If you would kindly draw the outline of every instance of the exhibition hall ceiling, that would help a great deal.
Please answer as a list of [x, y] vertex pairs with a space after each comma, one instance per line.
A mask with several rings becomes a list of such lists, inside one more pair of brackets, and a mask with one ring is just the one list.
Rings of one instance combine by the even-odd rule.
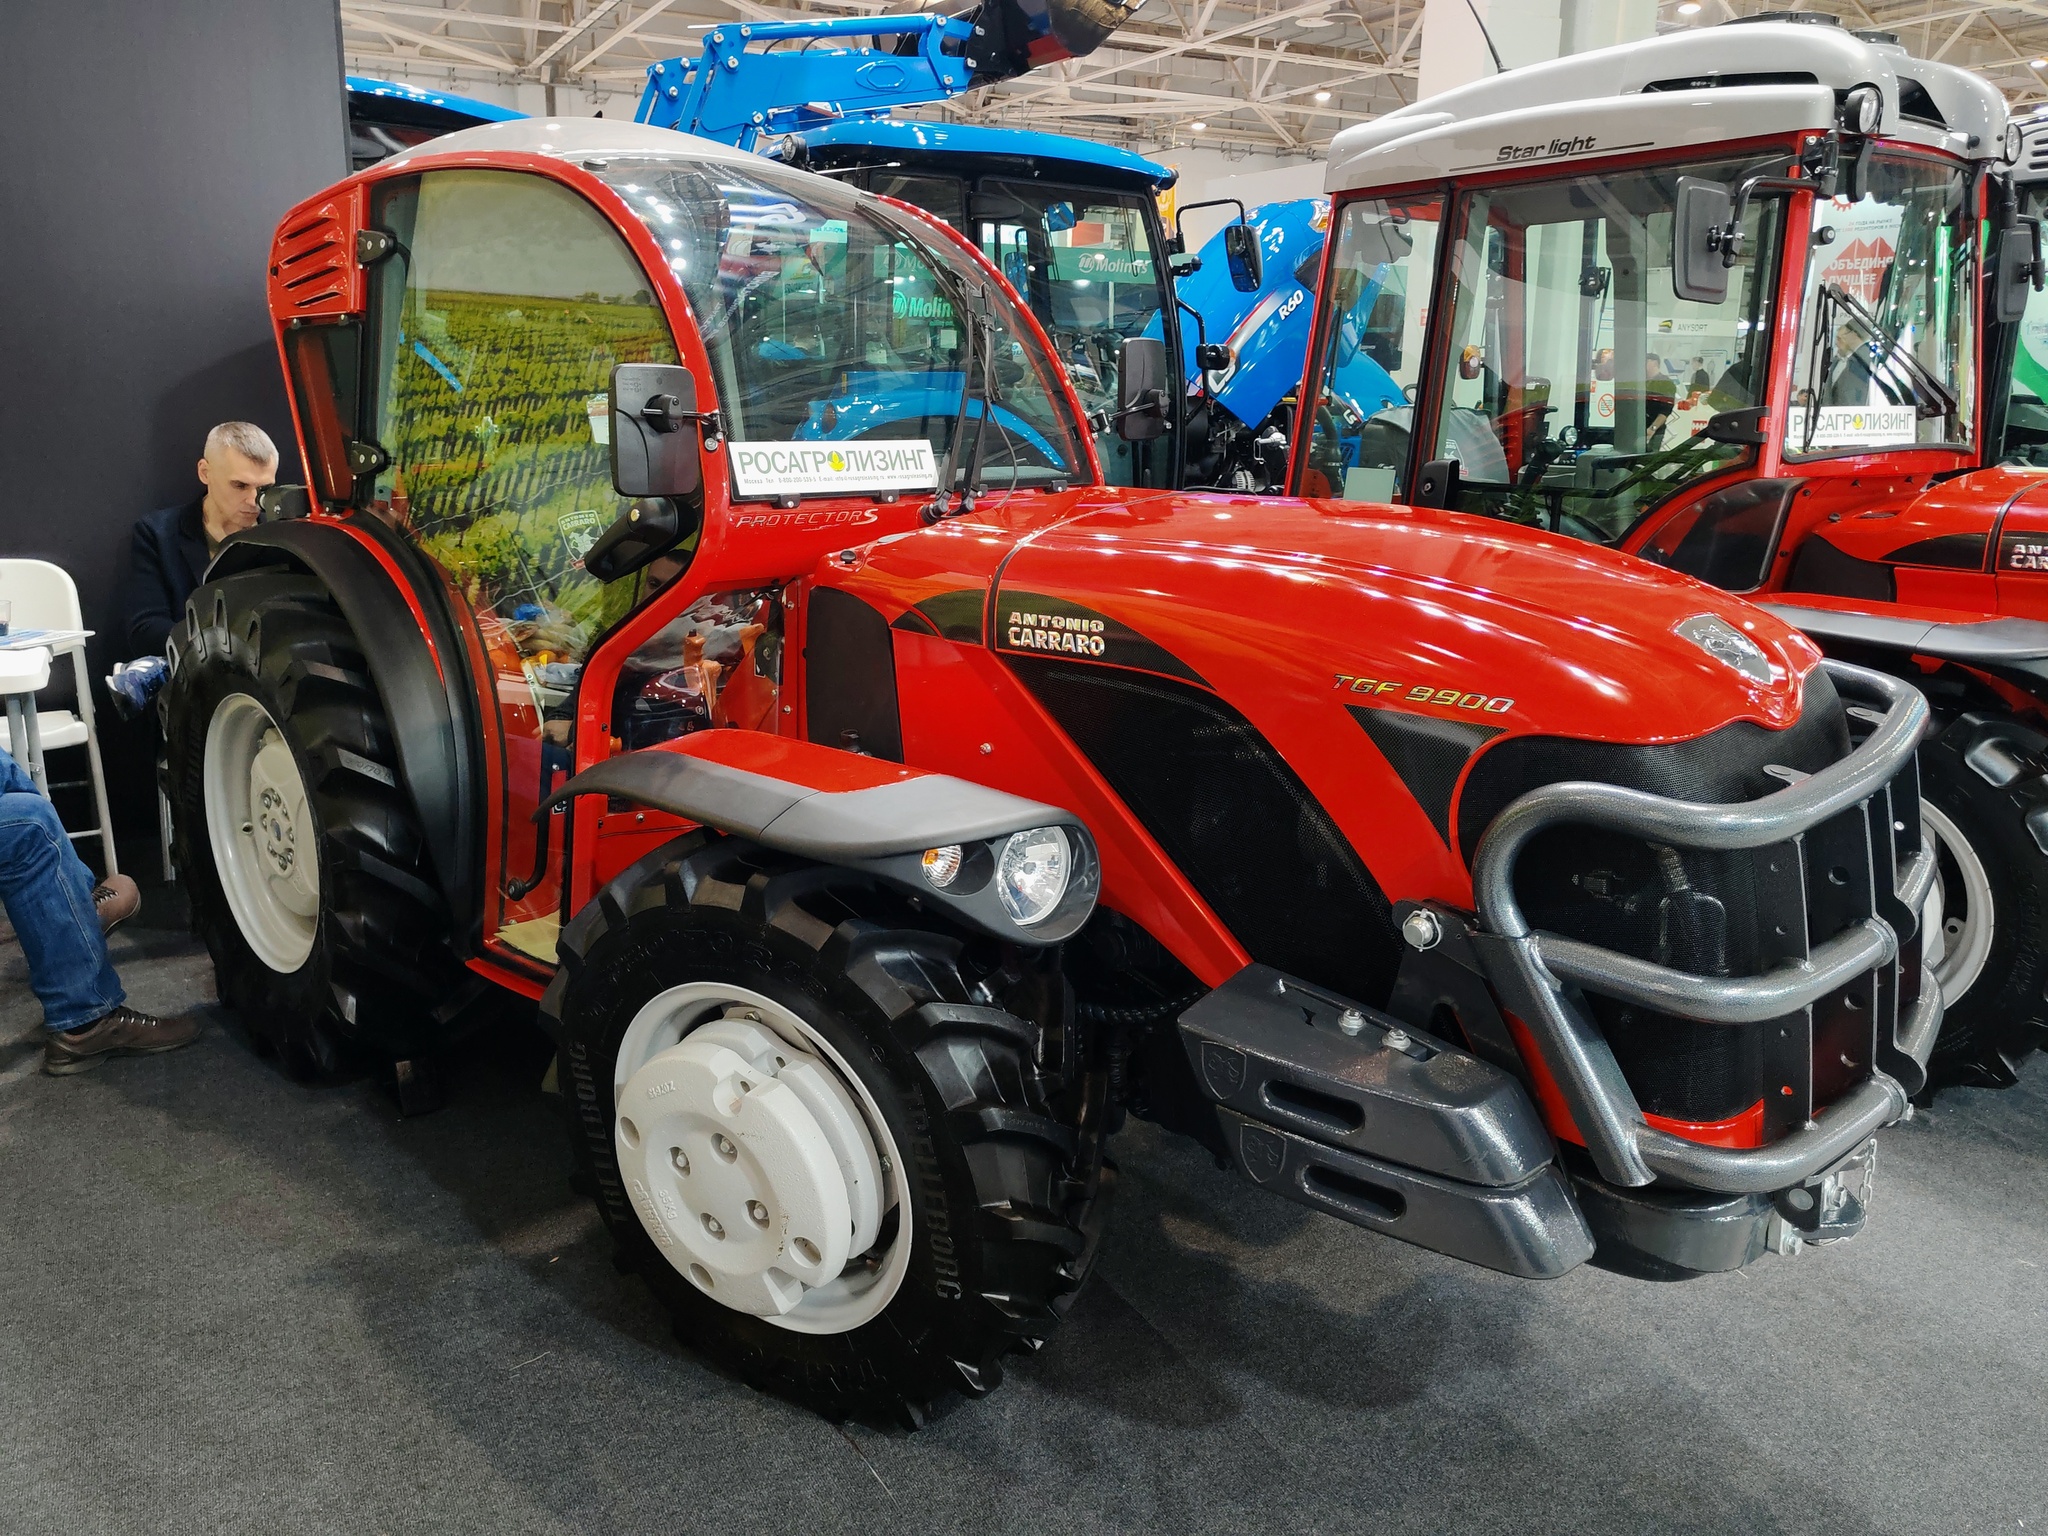
[[[1386, 112], [1414, 99], [1422, 40], [1422, 0], [1144, 0], [1110, 42], [1089, 58], [1066, 63], [916, 114], [997, 125], [1052, 129], [1140, 147], [1207, 145], [1292, 155], [1314, 154], [1342, 125]], [[340, 0], [348, 68], [475, 95], [479, 86], [553, 88], [560, 106], [536, 101], [537, 109], [630, 115], [650, 61], [698, 51], [707, 26], [797, 16], [853, 16], [918, 9], [915, 0], [642, 0]], [[2048, 0], [1961, 4], [1932, 0], [1822, 0], [1792, 8], [1833, 12], [1851, 26], [1892, 29], [1913, 52], [1979, 70], [2019, 106], [2048, 101]], [[1787, 7], [1785, 0], [1662, 0], [1656, 25], [1666, 31]], [[965, 9], [964, 0], [939, 0], [939, 9]]]

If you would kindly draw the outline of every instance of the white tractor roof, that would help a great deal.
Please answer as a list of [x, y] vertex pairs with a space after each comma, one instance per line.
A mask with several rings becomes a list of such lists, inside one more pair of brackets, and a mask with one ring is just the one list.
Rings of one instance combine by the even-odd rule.
[[1425, 181], [1522, 162], [1597, 158], [1605, 154], [1698, 146], [1832, 125], [1840, 93], [1868, 83], [1883, 92], [1881, 135], [1980, 159], [2000, 155], [2007, 113], [2003, 96], [1986, 81], [1960, 68], [1912, 58], [1896, 43], [1859, 36], [1837, 25], [1759, 22], [1697, 28], [1523, 67], [1460, 87], [1339, 132], [1331, 147], [1325, 190], [1336, 192]]
[[428, 155], [494, 152], [530, 152], [575, 161], [613, 156], [626, 157], [660, 156], [760, 165], [761, 157], [700, 136], [619, 120], [568, 116], [553, 118], [535, 117], [469, 128], [428, 140], [404, 154], [379, 163], [382, 171]]

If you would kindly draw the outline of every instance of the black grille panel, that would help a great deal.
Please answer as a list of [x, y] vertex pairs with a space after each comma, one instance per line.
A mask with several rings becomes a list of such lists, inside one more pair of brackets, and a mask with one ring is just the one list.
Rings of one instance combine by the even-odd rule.
[[[1562, 825], [1532, 838], [1517, 864], [1516, 896], [1534, 927], [1709, 977], [1754, 974], [1793, 954], [1803, 958], [1808, 916], [1800, 883], [1780, 877], [1772, 862], [1796, 870], [1799, 860], [1789, 846], [1725, 853], [1656, 848], [1624, 834]], [[1811, 774], [1851, 750], [1847, 718], [1829, 677], [1817, 668], [1809, 679], [1799, 721], [1781, 732], [1738, 721], [1690, 742], [1644, 747], [1563, 738], [1509, 737], [1484, 752], [1471, 770], [1457, 813], [1461, 853], [1469, 861], [1488, 824], [1515, 798], [1541, 785], [1568, 780], [1604, 781], [1699, 803], [1743, 803], [1784, 787], [1767, 765]], [[1807, 1027], [1775, 1021], [1740, 1027], [1702, 1023], [1595, 996], [1588, 1001], [1644, 1110], [1686, 1121], [1721, 1121], [1764, 1099], [1769, 1127], [1804, 1118], [1809, 1103], [1812, 1048]]]
[[1103, 666], [1007, 656], [1006, 661], [1255, 960], [1378, 1006], [1386, 1003], [1401, 951], [1388, 898], [1312, 794], [1265, 739], [1229, 705], [1205, 690], [1152, 675]]

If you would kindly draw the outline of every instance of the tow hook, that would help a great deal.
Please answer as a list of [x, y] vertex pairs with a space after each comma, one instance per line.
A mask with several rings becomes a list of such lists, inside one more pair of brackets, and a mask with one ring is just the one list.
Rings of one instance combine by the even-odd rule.
[[1780, 1192], [1773, 1199], [1775, 1209], [1766, 1234], [1767, 1249], [1784, 1257], [1796, 1257], [1808, 1245], [1844, 1241], [1859, 1234], [1867, 1218], [1874, 1187], [1876, 1144], [1873, 1138], [1822, 1174]]

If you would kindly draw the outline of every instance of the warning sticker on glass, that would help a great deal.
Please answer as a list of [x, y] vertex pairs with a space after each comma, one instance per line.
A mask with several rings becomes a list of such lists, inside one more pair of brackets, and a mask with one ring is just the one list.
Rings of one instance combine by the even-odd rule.
[[930, 490], [937, 486], [938, 469], [931, 443], [919, 440], [864, 443], [816, 444], [782, 442], [734, 442], [730, 443], [736, 492], [740, 496], [859, 494], [874, 491]]
[[1823, 406], [1817, 414], [1810, 443], [1807, 438], [1807, 411], [1795, 406], [1788, 414], [1786, 451], [1793, 452], [1848, 446], [1912, 444], [1917, 441], [1917, 411], [1911, 406]]

